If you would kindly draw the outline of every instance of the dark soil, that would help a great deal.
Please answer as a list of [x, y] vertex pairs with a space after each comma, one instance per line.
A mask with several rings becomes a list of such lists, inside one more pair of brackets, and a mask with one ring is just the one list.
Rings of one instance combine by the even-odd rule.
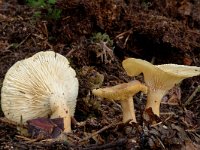
[[[134, 78], [127, 76], [120, 63], [127, 57], [139, 58], [154, 62], [154, 64], [174, 63], [179, 64], [200, 66], [200, 0], [194, 0], [96, 0], [95, 2], [87, 0], [58, 0], [52, 8], [62, 10], [61, 15], [57, 19], [47, 15], [47, 8], [40, 8], [41, 15], [36, 17], [35, 13], [39, 10], [30, 6], [24, 0], [0, 0], [0, 82], [2, 86], [5, 73], [17, 61], [31, 56], [40, 51], [52, 50], [65, 56], [70, 60], [72, 67], [76, 70], [80, 85], [79, 93], [75, 117], [78, 122], [82, 122], [82, 125], [76, 125], [72, 126], [73, 132], [67, 135], [67, 141], [56, 141], [55, 139], [35, 138], [23, 136], [19, 134], [19, 130], [15, 123], [11, 123], [3, 118], [4, 116], [2, 111], [0, 111], [0, 149], [173, 149], [180, 149], [185, 150], [196, 149], [200, 149], [200, 93], [193, 94], [200, 84], [200, 77], [194, 77], [189, 79], [185, 79], [182, 83], [171, 90], [163, 99], [161, 106], [161, 117], [158, 118], [149, 111], [150, 119], [145, 120], [141, 115], [144, 109], [146, 98], [139, 93], [134, 99], [138, 124], [124, 124], [120, 123], [122, 119], [122, 113], [118, 104], [113, 102], [100, 99], [91, 95], [92, 88], [104, 87], [130, 81]], [[102, 36], [108, 35], [105, 40], [99, 41], [98, 35]], [[157, 121], [157, 124], [151, 125], [151, 121]], [[136, 78], [143, 82], [142, 76]]]

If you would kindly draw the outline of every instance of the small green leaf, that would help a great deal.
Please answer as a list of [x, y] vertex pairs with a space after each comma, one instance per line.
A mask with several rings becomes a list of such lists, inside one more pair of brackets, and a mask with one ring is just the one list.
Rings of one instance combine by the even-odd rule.
[[40, 18], [41, 16], [41, 11], [36, 11], [33, 16], [35, 18]]
[[48, 0], [48, 3], [51, 4], [55, 4], [56, 2], [56, 0]]
[[27, 0], [28, 4], [32, 7], [38, 8], [41, 7], [45, 7], [45, 5], [46, 5], [44, 0]]
[[59, 9], [48, 9], [48, 16], [53, 19], [58, 20], [61, 16], [61, 12], [63, 12]]

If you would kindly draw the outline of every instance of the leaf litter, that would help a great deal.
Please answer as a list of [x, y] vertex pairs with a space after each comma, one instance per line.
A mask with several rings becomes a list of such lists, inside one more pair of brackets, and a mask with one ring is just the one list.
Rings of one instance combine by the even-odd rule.
[[[62, 10], [61, 18], [56, 21], [44, 18], [38, 19], [33, 19], [33, 15], [35, 10], [21, 2], [15, 0], [1, 1], [0, 16], [0, 74], [1, 86], [5, 74], [10, 67], [17, 61], [28, 57], [42, 50], [53, 50], [69, 58], [72, 66], [76, 69], [80, 84], [80, 88], [77, 106], [75, 115], [76, 123], [72, 125], [72, 133], [64, 134], [58, 139], [53, 138], [52, 132], [58, 125], [48, 119], [41, 121], [32, 122], [28, 127], [32, 126], [29, 136], [21, 135], [22, 129], [20, 126], [3, 118], [3, 114], [0, 110], [0, 149], [114, 149], [181, 149], [183, 150], [200, 148], [200, 127], [199, 106], [200, 96], [196, 89], [200, 83], [200, 78], [196, 77], [187, 80], [173, 89], [165, 96], [161, 105], [161, 117], [159, 118], [153, 114], [151, 110], [148, 110], [143, 114], [146, 97], [139, 94], [134, 98], [136, 110], [137, 124], [121, 123], [122, 113], [120, 105], [116, 102], [100, 100], [91, 94], [91, 89], [105, 86], [110, 86], [129, 81], [133, 79], [127, 76], [121, 66], [121, 61], [127, 57], [133, 57], [145, 59], [150, 61], [154, 58], [154, 64], [173, 63], [200, 66], [199, 39], [200, 41], [200, 20], [199, 16], [200, 10], [200, 5], [199, 1], [182, 0], [178, 1], [168, 0], [161, 2], [157, 0], [150, 1], [132, 0], [110, 0], [112, 1], [99, 0], [94, 2], [90, 1], [72, 0], [73, 1], [61, 0], [56, 1], [56, 7]], [[93, 41], [95, 34], [108, 35], [107, 41]], [[143, 82], [143, 78], [140, 75], [137, 79]], [[43, 126], [47, 129], [44, 133]], [[62, 140], [67, 138], [67, 142]], [[38, 123], [42, 126], [42, 130]], [[112, 44], [109, 42], [113, 40]]]

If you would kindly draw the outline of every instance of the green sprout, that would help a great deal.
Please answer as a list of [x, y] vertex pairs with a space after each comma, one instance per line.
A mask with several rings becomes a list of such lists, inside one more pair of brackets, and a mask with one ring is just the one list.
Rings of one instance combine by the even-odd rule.
[[111, 40], [108, 34], [104, 33], [103, 34], [99, 32], [94, 34], [93, 35], [91, 38], [91, 42], [93, 46], [94, 46], [92, 52], [93, 50], [96, 54], [96, 57], [101, 59], [101, 62], [106, 63], [104, 64], [111, 63], [113, 60], [114, 62], [115, 57], [113, 51], [114, 47], [113, 46], [113, 40]]
[[27, 0], [27, 4], [32, 7], [36, 9], [36, 12], [35, 12], [33, 17], [36, 18], [41, 18], [42, 14], [42, 10], [47, 10], [47, 14], [44, 16], [47, 16], [47, 18], [56, 20], [60, 19], [61, 15], [61, 11], [62, 10], [58, 9], [55, 8], [56, 0], [46, 0], [48, 1], [44, 0]]
[[95, 43], [105, 42], [109, 45], [107, 46], [111, 46], [112, 48], [113, 44], [113, 39], [112, 41], [107, 33], [103, 33], [103, 34], [100, 32], [93, 34], [92, 38], [90, 39]]

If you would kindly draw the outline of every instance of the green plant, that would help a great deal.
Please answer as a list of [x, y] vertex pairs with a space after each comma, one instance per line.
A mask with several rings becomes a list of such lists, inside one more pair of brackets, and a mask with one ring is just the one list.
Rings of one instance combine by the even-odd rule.
[[104, 33], [103, 34], [99, 32], [98, 33], [94, 33], [92, 37], [90, 38], [91, 42], [92, 47], [93, 45], [92, 51], [96, 53], [96, 57], [101, 59], [101, 62], [106, 63], [104, 64], [111, 63], [115, 58], [113, 51], [114, 49], [113, 44], [113, 40], [111, 40], [108, 34]]
[[52, 19], [58, 20], [60, 18], [61, 14], [61, 10], [56, 8], [55, 9], [56, 0], [27, 0], [27, 4], [36, 9], [37, 10], [34, 14], [34, 18], [38, 18], [42, 17], [42, 11], [42, 10], [46, 10], [47, 12], [47, 14], [43, 15], [43, 16], [47, 16], [47, 18]]
[[59, 9], [54, 9], [56, 8], [52, 9], [50, 9], [52, 8], [48, 9], [48, 17], [53, 19], [58, 20], [60, 18], [61, 14], [61, 10]]
[[41, 11], [38, 11], [34, 12], [34, 13], [33, 17], [36, 18], [40, 18], [41, 16]]
[[141, 6], [145, 8], [146, 9], [148, 9], [152, 4], [152, 2], [148, 0], [141, 0]]
[[106, 42], [107, 45], [112, 47], [113, 45], [113, 39], [112, 41], [107, 33], [103, 33], [103, 34], [100, 32], [93, 34], [92, 39], [91, 37], [91, 41], [93, 41], [95, 43]]

